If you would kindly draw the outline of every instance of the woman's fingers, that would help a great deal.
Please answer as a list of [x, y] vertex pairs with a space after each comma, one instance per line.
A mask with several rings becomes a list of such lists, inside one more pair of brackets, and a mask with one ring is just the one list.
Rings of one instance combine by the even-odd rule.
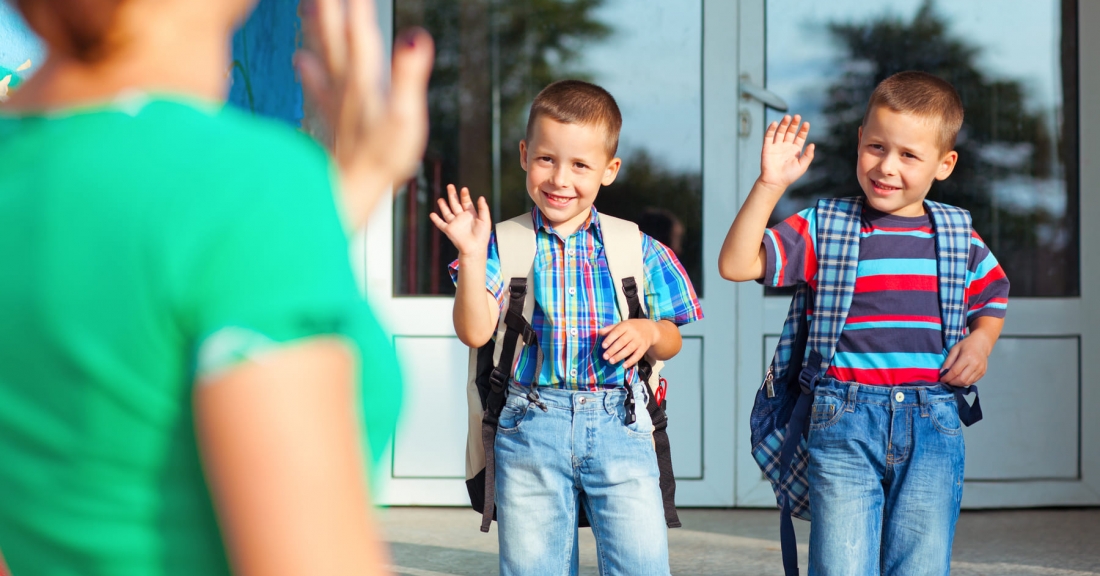
[[331, 89], [325, 66], [318, 54], [305, 50], [301, 50], [294, 55], [294, 64], [300, 75], [303, 87], [309, 99], [320, 104], [324, 102]]
[[383, 106], [383, 99], [380, 83], [382, 67], [382, 52], [381, 39], [376, 20], [374, 4], [372, 0], [348, 0], [346, 4], [347, 8], [347, 22], [346, 31], [347, 37], [350, 79], [359, 94], [367, 120], [377, 117]]
[[319, 35], [316, 41], [320, 48], [329, 76], [337, 78], [342, 77], [346, 69], [347, 63], [347, 36], [344, 25], [345, 17], [342, 0], [312, 0], [315, 6], [316, 26]]
[[415, 28], [400, 34], [395, 44], [391, 70], [390, 92], [384, 130], [387, 140], [387, 145], [395, 158], [395, 162], [403, 177], [412, 174], [419, 164], [428, 138], [428, 112], [427, 93], [434, 57], [434, 45], [430, 36], [423, 29]]

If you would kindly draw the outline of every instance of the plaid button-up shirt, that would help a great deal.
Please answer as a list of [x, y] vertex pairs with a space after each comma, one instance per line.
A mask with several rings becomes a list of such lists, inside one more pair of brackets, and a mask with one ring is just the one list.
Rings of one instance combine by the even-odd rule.
[[[589, 218], [576, 232], [566, 238], [559, 235], [536, 208], [532, 213], [536, 236], [536, 253], [534, 267], [534, 288], [535, 304], [531, 323], [538, 335], [545, 362], [537, 379], [539, 385], [565, 389], [595, 391], [637, 381], [636, 368], [625, 370], [620, 362], [612, 364], [602, 359], [602, 338], [597, 332], [600, 328], [620, 322], [616, 292], [604, 253], [598, 213], [593, 207]], [[683, 267], [669, 248], [643, 234], [641, 238], [645, 263], [644, 295], [649, 317], [654, 320], [669, 320], [678, 326], [702, 319], [702, 311], [693, 287]], [[487, 263], [486, 287], [497, 299], [503, 313], [506, 302], [505, 285], [500, 273], [498, 252], [495, 236], [490, 239]], [[535, 382], [535, 353], [525, 348], [517, 359], [513, 372], [514, 381], [524, 384]], [[457, 282], [458, 260], [449, 266], [452, 280]]]

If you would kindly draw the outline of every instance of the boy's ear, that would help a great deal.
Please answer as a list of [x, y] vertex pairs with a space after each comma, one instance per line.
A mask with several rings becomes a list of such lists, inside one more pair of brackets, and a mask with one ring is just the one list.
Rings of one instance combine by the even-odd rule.
[[527, 146], [525, 140], [521, 140], [519, 144], [520, 159], [520, 163], [523, 170], [526, 171], [528, 170], [527, 155]]
[[862, 129], [863, 129], [862, 125], [858, 128], [857, 137], [857, 155], [859, 152], [860, 148], [860, 144], [862, 141]]
[[610, 161], [605, 170], [601, 183], [604, 186], [608, 186], [614, 182], [621, 167], [621, 158], [615, 157]]
[[935, 179], [940, 181], [944, 180], [950, 176], [957, 162], [958, 152], [954, 150], [947, 152], [941, 160], [936, 174]]

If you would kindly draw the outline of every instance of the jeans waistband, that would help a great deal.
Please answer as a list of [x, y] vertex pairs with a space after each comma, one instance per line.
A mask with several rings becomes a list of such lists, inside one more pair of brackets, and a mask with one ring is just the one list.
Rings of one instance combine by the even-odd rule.
[[[604, 410], [613, 414], [623, 405], [626, 398], [626, 388], [617, 388], [594, 392], [590, 391], [578, 391], [544, 387], [534, 387], [534, 391], [539, 399], [549, 408], [572, 411]], [[532, 387], [519, 385], [513, 382], [508, 385], [508, 394], [526, 397], [532, 392]], [[644, 391], [642, 386], [633, 386], [636, 401], [643, 402]]]
[[868, 385], [841, 381], [830, 378], [823, 378], [818, 382], [815, 393], [843, 398], [852, 402], [856, 402], [885, 405], [914, 405], [929, 404], [955, 401], [954, 391], [945, 384], [937, 384], [910, 386], [896, 386]]

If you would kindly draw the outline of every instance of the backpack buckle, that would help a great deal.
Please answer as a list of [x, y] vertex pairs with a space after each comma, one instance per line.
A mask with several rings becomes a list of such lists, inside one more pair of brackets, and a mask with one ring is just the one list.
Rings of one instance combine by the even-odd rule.
[[505, 390], [508, 378], [506, 373], [497, 367], [495, 367], [489, 375], [488, 379], [494, 392], [499, 393]]

